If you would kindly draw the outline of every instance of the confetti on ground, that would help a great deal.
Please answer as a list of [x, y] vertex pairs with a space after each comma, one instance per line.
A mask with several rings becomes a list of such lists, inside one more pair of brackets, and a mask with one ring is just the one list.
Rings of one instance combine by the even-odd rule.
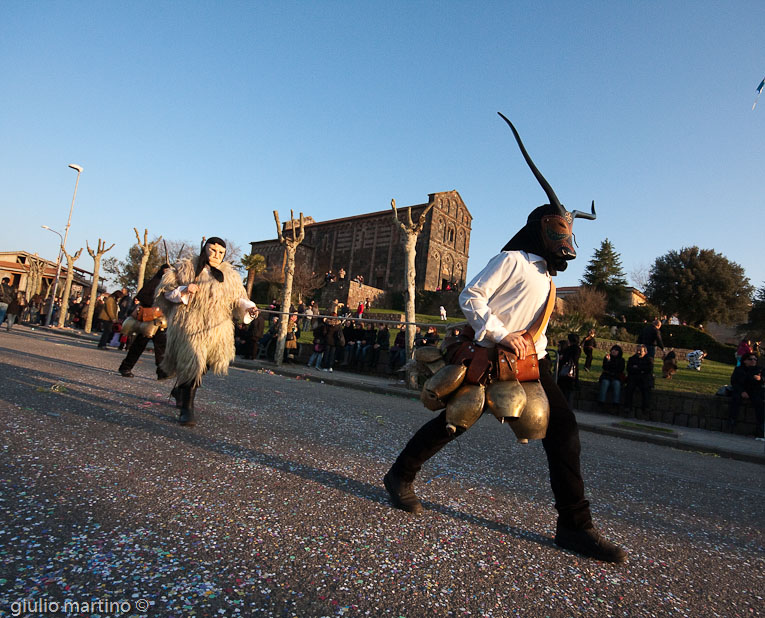
[[[630, 562], [621, 566], [605, 565], [556, 549], [551, 540], [556, 525], [542, 444], [516, 445], [507, 428], [486, 417], [427, 463], [415, 484], [427, 512], [417, 518], [391, 508], [380, 480], [409, 438], [432, 415], [413, 401], [274, 376], [273, 372], [233, 372], [228, 377], [206, 376], [196, 400], [199, 422], [195, 428], [178, 427], [166, 390], [151, 380], [153, 359], [146, 353], [129, 381], [103, 372], [121, 360], [115, 353], [98, 355], [71, 346], [60, 360], [46, 354], [53, 344], [35, 339], [32, 344], [14, 336], [5, 341], [0, 402], [0, 605], [4, 613], [16, 599], [149, 601], [151, 609], [130, 616], [404, 616], [754, 616], [762, 612], [765, 564], [762, 499], [765, 494], [761, 466], [590, 434], [582, 435], [585, 479], [598, 527], [630, 550]], [[50, 417], [51, 388], [31, 389], [28, 385], [51, 383], [67, 388], [57, 393], [55, 418]]]

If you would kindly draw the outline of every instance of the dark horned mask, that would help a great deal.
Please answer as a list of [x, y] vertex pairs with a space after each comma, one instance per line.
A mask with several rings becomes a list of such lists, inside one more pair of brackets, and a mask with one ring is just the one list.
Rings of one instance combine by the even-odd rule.
[[572, 226], [574, 218], [595, 219], [596, 215], [593, 200], [590, 214], [576, 210], [569, 212], [561, 203], [550, 185], [538, 170], [528, 154], [515, 127], [503, 114], [498, 112], [512, 130], [523, 156], [535, 177], [547, 195], [549, 203], [534, 209], [529, 215], [526, 226], [519, 231], [505, 246], [502, 250], [522, 250], [542, 256], [547, 260], [549, 273], [553, 274], [566, 269], [568, 261], [576, 258]]

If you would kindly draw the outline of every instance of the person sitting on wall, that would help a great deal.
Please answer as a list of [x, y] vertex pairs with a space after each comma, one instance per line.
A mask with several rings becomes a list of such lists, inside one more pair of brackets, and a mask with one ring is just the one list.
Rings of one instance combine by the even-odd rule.
[[404, 325], [399, 325], [399, 331], [396, 335], [393, 345], [390, 350], [389, 359], [389, 372], [394, 373], [404, 366], [406, 359], [406, 331]]
[[756, 421], [755, 430], [755, 437], [759, 440], [764, 439], [765, 406], [763, 394], [763, 386], [762, 367], [757, 366], [757, 356], [750, 352], [742, 355], [740, 365], [735, 368], [731, 376], [732, 395], [729, 404], [728, 430], [733, 432], [737, 421], [739, 411], [742, 401], [750, 400], [754, 408]]
[[625, 365], [622, 349], [620, 346], [615, 344], [611, 348], [608, 354], [605, 355], [602, 366], [602, 372], [599, 379], [599, 395], [598, 400], [600, 404], [605, 404], [609, 390], [612, 392], [612, 403], [616, 405], [620, 403], [621, 388], [624, 377]]
[[636, 354], [630, 357], [627, 362], [627, 382], [625, 398], [625, 406], [631, 409], [634, 391], [639, 388], [641, 394], [641, 408], [644, 415], [649, 405], [650, 391], [652, 387], [653, 367], [653, 361], [647, 354], [646, 346], [639, 343], [636, 347]]

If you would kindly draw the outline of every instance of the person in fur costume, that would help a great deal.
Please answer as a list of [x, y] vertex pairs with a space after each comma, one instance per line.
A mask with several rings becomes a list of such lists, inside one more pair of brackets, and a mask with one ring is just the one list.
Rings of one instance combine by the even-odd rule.
[[182, 260], [165, 272], [155, 294], [156, 304], [168, 319], [166, 352], [160, 368], [166, 373], [178, 376], [172, 393], [180, 410], [179, 420], [181, 425], [195, 426], [194, 402], [196, 391], [205, 373], [226, 374], [229, 364], [235, 359], [234, 330], [233, 317], [247, 324], [258, 315], [257, 306], [248, 298], [240, 277], [231, 264], [224, 262], [226, 243], [218, 237], [211, 237], [205, 242], [200, 255], [195, 258]]

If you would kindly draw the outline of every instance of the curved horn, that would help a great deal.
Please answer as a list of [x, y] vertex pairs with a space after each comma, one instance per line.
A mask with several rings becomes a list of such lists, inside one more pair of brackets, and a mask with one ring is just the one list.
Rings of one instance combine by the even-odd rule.
[[514, 125], [500, 111], [498, 113], [510, 127], [514, 135], [524, 157], [532, 172], [540, 184], [547, 195], [551, 205], [555, 206], [563, 213], [567, 211], [560, 202], [550, 185], [536, 167], [528, 154]]
[[574, 218], [582, 218], [590, 220], [596, 220], [596, 214], [594, 204], [594, 199], [591, 206], [591, 214], [581, 211], [576, 210], [570, 211]]

